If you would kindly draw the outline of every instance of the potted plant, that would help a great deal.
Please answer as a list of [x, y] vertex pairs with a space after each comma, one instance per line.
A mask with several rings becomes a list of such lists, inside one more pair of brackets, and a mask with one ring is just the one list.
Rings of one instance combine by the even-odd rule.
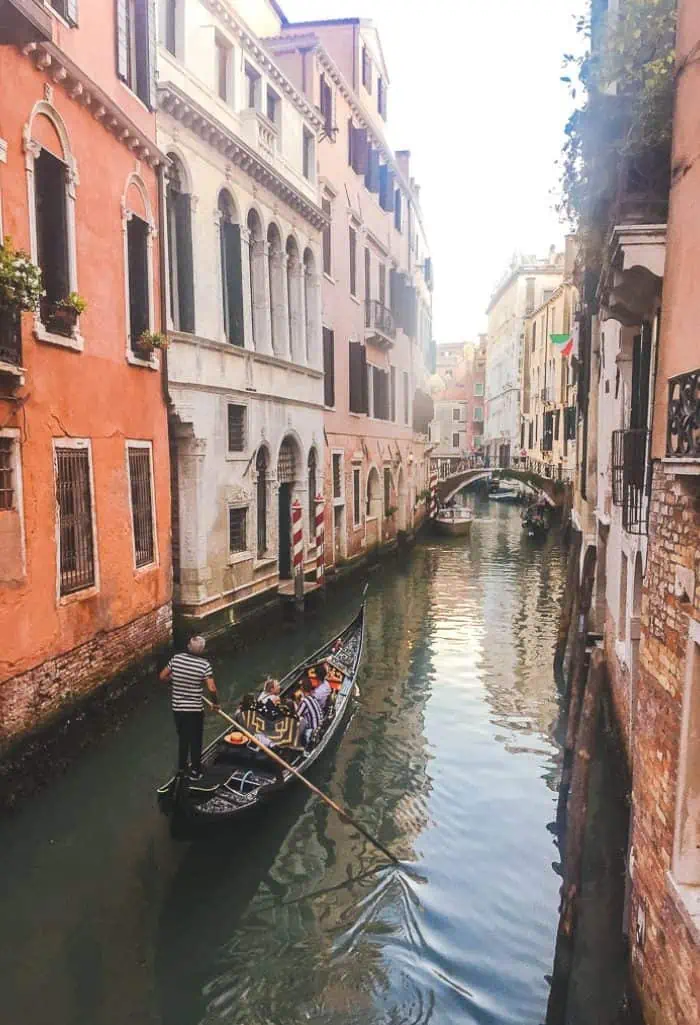
[[87, 303], [77, 292], [72, 292], [52, 305], [49, 317], [51, 328], [61, 334], [71, 334], [79, 316], [87, 309]]
[[0, 347], [19, 353], [19, 317], [22, 312], [37, 310], [41, 299], [44, 295], [41, 271], [32, 261], [29, 255], [24, 251], [15, 249], [10, 238], [6, 237], [0, 248]]
[[135, 353], [140, 357], [146, 359], [150, 359], [154, 351], [158, 349], [165, 349], [168, 343], [165, 335], [159, 332], [155, 332], [148, 330], [144, 330], [136, 341], [134, 347]]

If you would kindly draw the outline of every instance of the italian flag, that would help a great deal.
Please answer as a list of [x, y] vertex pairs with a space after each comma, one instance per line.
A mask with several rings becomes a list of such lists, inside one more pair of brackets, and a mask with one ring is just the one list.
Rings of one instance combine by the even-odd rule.
[[573, 352], [573, 336], [570, 334], [550, 334], [551, 343], [558, 349], [563, 357], [568, 357]]

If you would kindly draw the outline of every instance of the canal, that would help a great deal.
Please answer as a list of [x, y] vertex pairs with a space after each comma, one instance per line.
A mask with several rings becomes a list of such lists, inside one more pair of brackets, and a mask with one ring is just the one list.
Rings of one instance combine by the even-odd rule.
[[[224, 1022], [245, 1025], [463, 1025], [537, 1025], [544, 1020], [558, 910], [558, 853], [553, 834], [560, 755], [556, 734], [560, 703], [550, 667], [565, 565], [556, 535], [534, 544], [521, 531], [518, 508], [479, 503], [470, 541], [424, 539], [410, 554], [371, 573], [366, 652], [360, 679], [360, 700], [343, 740], [314, 777], [406, 861], [407, 871], [386, 867], [374, 849], [303, 791], [244, 833], [201, 846], [174, 845], [156, 809], [153, 792], [171, 767], [174, 746], [166, 691], [154, 683], [154, 696], [53, 784], [0, 825], [1, 1021], [39, 1025], [211, 1025]], [[229, 705], [266, 672], [280, 674], [353, 615], [360, 594], [361, 581], [333, 593], [326, 609], [299, 630], [277, 633], [232, 658], [214, 659], [222, 702]]]

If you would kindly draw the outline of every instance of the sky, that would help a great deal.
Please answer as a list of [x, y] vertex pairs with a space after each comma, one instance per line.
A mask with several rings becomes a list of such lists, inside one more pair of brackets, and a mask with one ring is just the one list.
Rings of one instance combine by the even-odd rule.
[[575, 31], [575, 16], [583, 12], [583, 0], [366, 0], [280, 0], [289, 20], [361, 16], [371, 18], [379, 30], [390, 79], [387, 136], [392, 148], [411, 150], [411, 172], [421, 186], [421, 205], [434, 264], [433, 331], [437, 343], [472, 340], [486, 328], [485, 310], [494, 287], [508, 266], [515, 251], [545, 256], [551, 245], [562, 246], [565, 229], [554, 210], [564, 126], [573, 103], [563, 82], [562, 55], [581, 47]]

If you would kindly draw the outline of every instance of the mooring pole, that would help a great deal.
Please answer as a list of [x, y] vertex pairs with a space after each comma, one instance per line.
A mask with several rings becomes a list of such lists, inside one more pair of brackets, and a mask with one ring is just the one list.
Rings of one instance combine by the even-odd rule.
[[304, 613], [304, 582], [303, 559], [303, 545], [302, 508], [299, 499], [295, 499], [292, 505], [292, 537], [295, 605], [297, 612]]

